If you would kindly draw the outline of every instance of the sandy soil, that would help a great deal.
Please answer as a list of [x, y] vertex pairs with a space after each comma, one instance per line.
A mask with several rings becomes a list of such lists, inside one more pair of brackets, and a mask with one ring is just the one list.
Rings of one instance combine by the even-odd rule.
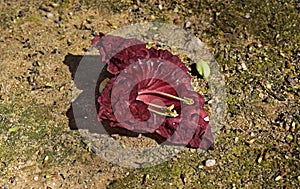
[[[299, 2], [269, 1], [259, 3], [251, 2], [242, 2], [204, 1], [200, 2], [176, 1], [151, 1], [147, 2], [135, 1], [41, 1], [9, 1], [1, 0], [0, 5], [0, 56], [0, 188], [174, 188], [298, 188], [300, 181], [300, 151], [299, 120], [300, 106], [299, 60], [300, 55], [299, 48], [300, 41], [299, 30]], [[154, 21], [173, 24], [186, 29], [201, 39], [213, 52], [226, 79], [227, 97], [227, 113], [220, 136], [216, 139], [216, 150], [199, 154], [188, 148], [167, 162], [153, 167], [133, 170], [113, 165], [96, 155], [77, 130], [71, 127], [67, 112], [70, 106], [74, 84], [70, 68], [65, 64], [67, 56], [71, 56], [78, 61], [90, 47], [92, 37], [100, 31], [106, 33], [125, 25], [146, 21]], [[149, 143], [147, 138], [138, 138], [120, 137], [125, 145]], [[215, 159], [217, 164], [213, 167], [205, 167], [205, 161]]]

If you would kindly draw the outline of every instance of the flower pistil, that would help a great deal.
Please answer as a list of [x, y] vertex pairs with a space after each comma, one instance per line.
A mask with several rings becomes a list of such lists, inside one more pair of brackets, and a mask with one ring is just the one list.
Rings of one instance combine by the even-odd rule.
[[154, 94], [152, 93], [168, 97], [174, 99], [181, 101], [185, 104], [189, 105], [193, 105], [194, 104], [194, 100], [190, 98], [186, 97], [181, 98], [177, 96], [176, 96], [166, 93], [158, 91], [140, 91], [139, 90], [138, 95], [150, 94]]

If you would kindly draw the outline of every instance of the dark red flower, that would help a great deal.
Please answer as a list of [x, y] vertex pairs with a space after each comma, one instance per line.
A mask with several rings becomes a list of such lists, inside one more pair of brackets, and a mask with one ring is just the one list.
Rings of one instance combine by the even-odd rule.
[[131, 131], [155, 133], [163, 137], [169, 142], [196, 148], [209, 149], [213, 149], [213, 138], [208, 121], [208, 114], [203, 110], [204, 102], [203, 97], [192, 89], [191, 83], [191, 78], [186, 67], [178, 57], [166, 50], [158, 50], [154, 48], [147, 49], [146, 44], [135, 39], [126, 39], [119, 37], [107, 35], [108, 36], [101, 36], [96, 40], [93, 41], [93, 45], [98, 48], [104, 62], [108, 63], [108, 71], [115, 75], [108, 83], [98, 99], [100, 106], [98, 116], [100, 121], [109, 120], [110, 127], [119, 127], [127, 129]]

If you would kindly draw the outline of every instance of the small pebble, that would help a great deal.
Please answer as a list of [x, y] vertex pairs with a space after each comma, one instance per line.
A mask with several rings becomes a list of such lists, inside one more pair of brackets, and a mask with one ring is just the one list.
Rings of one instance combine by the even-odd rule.
[[262, 162], [263, 158], [264, 157], [260, 156], [257, 161], [259, 164]]
[[209, 120], [209, 116], [208, 116], [204, 118], [204, 121], [208, 122]]
[[272, 89], [272, 85], [268, 83], [267, 85], [266, 83], [266, 88], [271, 89]]
[[37, 176], [35, 176], [34, 179], [36, 181], [38, 181], [39, 177]]
[[159, 4], [158, 7], [161, 11], [163, 8], [161, 4]]
[[180, 150], [176, 149], [174, 149], [174, 153], [176, 153], [176, 154], [180, 152]]
[[249, 145], [255, 142], [255, 139], [252, 139], [246, 143], [250, 144]]
[[242, 63], [241, 66], [244, 71], [248, 69], [245, 63]]
[[156, 18], [156, 16], [155, 15], [151, 15], [150, 18], [151, 20], [155, 20]]
[[186, 29], [187, 28], [191, 27], [191, 22], [187, 21], [185, 24]]
[[205, 166], [210, 167], [214, 166], [216, 164], [216, 160], [212, 159], [208, 159], [210, 160], [206, 160], [205, 165]]
[[47, 18], [52, 18], [54, 15], [51, 13], [49, 12], [46, 14]]
[[236, 186], [233, 182], [232, 187], [232, 189], [236, 189]]
[[111, 134], [111, 137], [116, 140], [119, 139], [119, 135], [117, 134]]
[[51, 3], [51, 6], [55, 8], [60, 6], [59, 5], [58, 3], [57, 3]]
[[171, 158], [171, 160], [177, 162], [179, 160], [175, 157]]
[[245, 16], [245, 18], [248, 18], [246, 19], [250, 18], [250, 13], [247, 13]]
[[197, 150], [192, 148], [190, 150], [191, 153], [195, 153]]
[[262, 44], [260, 43], [258, 44], [257, 45], [258, 48], [262, 47]]
[[282, 179], [282, 176], [280, 175], [276, 177], [275, 180], [276, 181], [278, 181]]

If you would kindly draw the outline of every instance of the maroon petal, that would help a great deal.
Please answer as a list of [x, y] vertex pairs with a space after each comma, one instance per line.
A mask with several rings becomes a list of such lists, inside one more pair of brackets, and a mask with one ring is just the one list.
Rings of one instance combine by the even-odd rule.
[[140, 121], [145, 121], [149, 119], [151, 115], [148, 109], [147, 110], [148, 106], [149, 105], [147, 105], [141, 101], [135, 101], [131, 103], [129, 107], [131, 112], [135, 119], [136, 119]]
[[135, 62], [139, 59], [150, 58], [157, 58], [169, 61], [175, 64], [185, 71], [187, 72], [186, 66], [181, 62], [179, 57], [172, 54], [166, 50], [158, 50], [154, 48], [147, 49], [145, 43], [136, 39], [127, 39], [117, 36], [105, 35], [101, 33], [92, 40], [92, 45], [99, 49], [100, 54], [103, 62], [108, 63], [108, 71], [113, 74], [117, 74], [126, 67], [130, 64]]
[[[126, 39], [118, 36], [106, 35], [104, 36], [103, 32], [98, 35], [92, 41], [92, 45], [100, 50], [99, 51], [99, 52], [102, 57], [102, 62], [107, 63], [108, 63], [108, 71], [112, 73], [113, 74], [117, 74], [126, 67], [130, 64], [129, 59], [135, 58], [135, 62], [138, 58], [142, 58], [148, 54], [149, 53], [145, 53], [146, 45], [145, 43], [136, 39]], [[136, 52], [140, 52], [137, 55]]]
[[98, 35], [94, 37], [94, 40], [93, 38], [91, 43], [93, 47], [94, 45], [94, 47], [97, 46], [98, 43], [100, 39], [104, 36], [105, 36], [105, 34], [101, 32], [100, 31]]

